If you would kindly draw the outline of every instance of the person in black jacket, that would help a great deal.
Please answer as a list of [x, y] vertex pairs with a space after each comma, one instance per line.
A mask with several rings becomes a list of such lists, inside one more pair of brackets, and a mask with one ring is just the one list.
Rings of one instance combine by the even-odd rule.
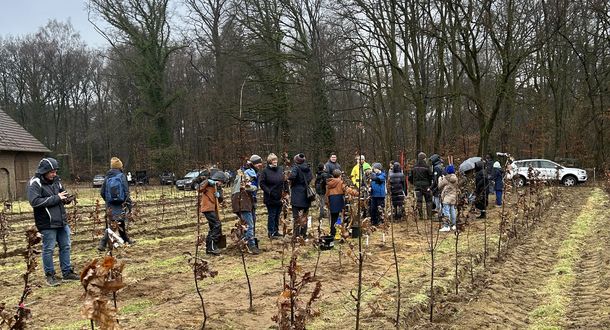
[[57, 173], [59, 166], [58, 162], [53, 158], [43, 158], [40, 162], [35, 174], [28, 182], [28, 200], [33, 209], [36, 228], [42, 235], [42, 262], [47, 284], [51, 286], [60, 285], [55, 276], [53, 260], [53, 252], [56, 244], [59, 245], [59, 258], [63, 281], [81, 279], [73, 270], [70, 259], [71, 246], [70, 231], [64, 204], [69, 203], [72, 199], [62, 185]]
[[423, 212], [422, 203], [425, 198], [426, 204], [426, 212], [428, 218], [431, 219], [432, 207], [431, 208], [432, 200], [431, 186], [433, 178], [433, 174], [431, 169], [426, 162], [426, 154], [421, 151], [418, 155], [418, 159], [416, 164], [411, 171], [410, 182], [414, 185], [417, 201], [418, 213], [420, 218], [423, 218]]
[[317, 196], [317, 199], [319, 203], [319, 218], [326, 218], [325, 198], [326, 192], [326, 182], [330, 177], [325, 170], [325, 165], [319, 162], [316, 174], [315, 184], [315, 188]]
[[404, 212], [404, 201], [406, 194], [406, 188], [405, 177], [401, 167], [398, 162], [394, 162], [391, 171], [389, 175], [389, 183], [390, 187], [391, 199], [393, 209], [394, 219], [399, 220], [403, 218]]
[[294, 164], [289, 175], [291, 199], [292, 210], [294, 222], [294, 235], [305, 238], [307, 233], [307, 217], [311, 201], [307, 196], [307, 188], [312, 180], [313, 176], [311, 170], [306, 162], [305, 155], [301, 153], [294, 156]]
[[476, 197], [475, 202], [475, 207], [480, 211], [480, 215], [476, 218], [482, 219], [486, 218], [486, 210], [488, 203], [488, 183], [487, 174], [485, 169], [485, 165], [483, 161], [478, 161], [480, 162], [475, 163], [475, 193]]
[[[107, 173], [103, 184], [100, 190], [100, 195], [105, 202], [107, 213], [107, 219], [116, 223], [118, 229], [118, 233], [124, 242], [131, 245], [135, 244], [135, 240], [130, 239], [127, 233], [127, 213], [131, 211], [132, 201], [130, 197], [128, 181], [123, 171], [123, 162], [117, 157], [112, 157], [110, 163], [110, 169]], [[109, 184], [109, 180], [116, 177], [120, 180], [123, 196], [117, 200], [112, 200]], [[105, 251], [107, 247], [109, 236], [108, 231], [105, 231], [103, 237], [100, 241], [98, 247], [98, 251]]]
[[279, 232], [279, 219], [282, 209], [282, 194], [286, 189], [286, 183], [283, 171], [283, 167], [278, 166], [278, 157], [272, 152], [267, 158], [267, 165], [261, 172], [259, 179], [259, 186], [263, 191], [264, 197], [263, 201], [268, 211], [268, 224], [267, 222], [268, 237], [274, 239], [282, 236]]

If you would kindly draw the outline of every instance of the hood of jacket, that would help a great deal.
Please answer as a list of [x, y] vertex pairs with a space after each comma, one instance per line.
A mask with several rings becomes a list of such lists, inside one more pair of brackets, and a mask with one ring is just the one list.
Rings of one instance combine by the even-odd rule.
[[456, 184], [458, 181], [457, 175], [453, 174], [449, 174], [445, 176], [447, 177], [446, 178], [448, 182], [452, 184]]
[[327, 189], [332, 189], [336, 188], [342, 184], [342, 179], [340, 178], [333, 178], [335, 177], [331, 178], [326, 181]]
[[57, 160], [53, 158], [47, 157], [48, 158], [43, 158], [40, 162], [36, 171], [37, 174], [43, 175], [53, 170], [58, 170], [59, 168], [59, 164]]

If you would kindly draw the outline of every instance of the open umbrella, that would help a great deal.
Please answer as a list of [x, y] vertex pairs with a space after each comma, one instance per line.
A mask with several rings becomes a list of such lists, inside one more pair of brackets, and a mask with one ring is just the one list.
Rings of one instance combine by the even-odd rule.
[[476, 162], [480, 161], [483, 159], [480, 157], [472, 157], [467, 159], [459, 165], [459, 171], [463, 173], [474, 169], [475, 167]]

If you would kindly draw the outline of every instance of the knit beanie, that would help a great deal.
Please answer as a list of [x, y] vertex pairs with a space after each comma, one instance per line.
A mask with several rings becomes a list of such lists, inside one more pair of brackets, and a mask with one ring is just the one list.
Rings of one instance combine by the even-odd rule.
[[303, 164], [305, 161], [305, 155], [302, 153], [298, 153], [300, 154], [295, 155], [293, 161], [297, 164]]
[[401, 168], [400, 163], [396, 162], [394, 162], [393, 167], [393, 171], [394, 173], [398, 173], [401, 172]]
[[112, 169], [123, 169], [123, 164], [121, 160], [117, 157], [112, 157], [110, 163], [111, 170]]
[[262, 158], [258, 155], [255, 154], [251, 156], [249, 160], [254, 165], [262, 163]]
[[374, 169], [382, 170], [382, 167], [381, 163], [373, 163], [372, 166], [373, 170]]
[[447, 175], [448, 174], [453, 174], [455, 173], [455, 169], [453, 165], [448, 165], [446, 168]]
[[501, 168], [501, 166], [499, 162], [497, 161], [495, 161], [493, 165], [493, 168]]
[[420, 152], [418, 155], [418, 160], [425, 160], [427, 156], [424, 152]]

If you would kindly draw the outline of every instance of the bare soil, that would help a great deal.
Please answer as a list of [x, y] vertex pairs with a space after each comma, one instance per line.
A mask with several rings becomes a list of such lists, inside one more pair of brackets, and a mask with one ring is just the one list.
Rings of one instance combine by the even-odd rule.
[[[531, 325], [531, 313], [544, 299], [542, 292], [558, 257], [557, 251], [568, 235], [571, 224], [584, 210], [583, 202], [595, 192], [590, 186], [559, 190], [558, 201], [526, 235], [512, 242], [500, 260], [495, 260], [500, 209], [492, 208], [487, 222], [489, 245], [486, 270], [482, 265], [484, 229], [483, 221], [473, 221], [460, 236], [458, 259], [460, 271], [458, 277], [460, 295], [453, 294], [456, 279], [454, 272], [454, 234], [440, 234], [436, 262], [435, 291], [437, 295], [434, 323], [427, 322], [430, 264], [425, 222], [416, 223], [412, 217], [394, 225], [401, 280], [401, 310], [400, 327], [441, 328], [523, 328]], [[137, 245], [117, 251], [117, 256], [128, 263], [123, 273], [127, 286], [117, 294], [120, 326], [126, 329], [194, 329], [199, 327], [202, 315], [191, 272], [182, 253], [194, 251], [196, 215], [193, 193], [184, 193], [142, 203], [141, 218], [131, 225], [131, 235], [138, 241]], [[266, 239], [266, 212], [261, 204], [258, 214], [257, 235], [260, 239], [261, 255], [245, 257], [253, 287], [254, 311], [248, 311], [248, 292], [239, 253], [231, 243], [220, 257], [204, 256], [219, 273], [217, 277], [200, 281], [209, 316], [209, 329], [260, 329], [275, 328], [272, 316], [277, 313], [276, 300], [282, 289], [282, 242]], [[560, 327], [608, 328], [610, 258], [607, 247], [610, 230], [603, 219], [592, 222], [591, 235], [579, 242], [578, 257], [574, 262], [574, 287], [565, 294], [568, 303]], [[354, 328], [355, 302], [352, 297], [357, 285], [357, 264], [353, 261], [355, 240], [321, 252], [317, 277], [322, 283], [322, 298], [314, 304], [320, 315], [310, 321], [308, 329], [339, 329]], [[371, 235], [365, 253], [362, 329], [393, 328], [396, 311], [396, 282], [390, 234], [377, 231]], [[29, 326], [35, 329], [90, 329], [89, 322], [80, 315], [82, 289], [79, 282], [65, 283], [55, 288], [46, 287], [40, 265], [33, 277], [37, 286], [28, 300], [34, 314]], [[22, 288], [20, 275], [25, 267], [19, 252], [23, 243], [21, 231], [33, 222], [29, 214], [11, 214], [11, 232], [8, 257], [0, 259], [0, 302], [15, 304]], [[77, 271], [93, 258], [103, 256], [95, 249], [101, 230], [92, 224], [90, 206], [81, 210], [82, 218], [73, 237], [72, 258]], [[317, 249], [310, 244], [300, 247], [299, 264], [303, 271], [314, 271], [318, 255]], [[221, 214], [224, 234], [228, 234], [236, 219], [228, 212]], [[607, 199], [594, 208], [607, 209]], [[323, 219], [322, 229], [328, 232], [328, 219]], [[317, 235], [317, 223], [311, 232]], [[434, 233], [439, 225], [434, 223]]]

